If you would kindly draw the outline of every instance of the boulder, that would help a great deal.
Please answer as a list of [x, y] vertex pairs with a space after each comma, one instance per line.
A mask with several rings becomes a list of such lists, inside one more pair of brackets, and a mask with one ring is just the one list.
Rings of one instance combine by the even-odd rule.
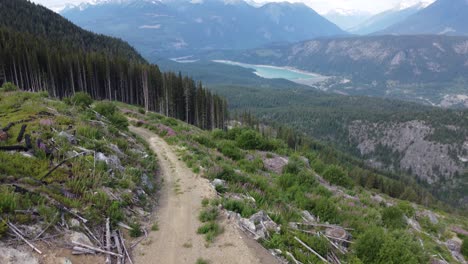
[[306, 219], [306, 222], [311, 223], [317, 222], [316, 221], [316, 219], [314, 215], [313, 215], [308, 211], [304, 210], [303, 212], [302, 210], [302, 216], [305, 221]]
[[50, 119], [41, 119], [39, 122], [40, 125], [43, 126], [52, 126], [54, 123], [54, 121]]
[[66, 235], [66, 240], [70, 243], [76, 242], [78, 243], [85, 244], [90, 246], [94, 246], [93, 244], [88, 237], [84, 234], [79, 232], [73, 231]]
[[141, 178], [141, 182], [143, 186], [147, 188], [147, 190], [152, 191], [154, 190], [154, 185], [152, 181], [150, 180], [148, 175], [144, 173]]
[[0, 263], [5, 264], [14, 264], [21, 263], [34, 264], [38, 264], [39, 262], [37, 258], [33, 255], [33, 251], [29, 249], [19, 250], [19, 248], [8, 247], [0, 242]]
[[212, 181], [212, 185], [215, 187], [219, 187], [218, 186], [222, 187], [226, 187], [226, 181], [224, 180], [219, 179], [215, 179]]
[[121, 164], [120, 160], [117, 156], [113, 155], [111, 155], [108, 157], [104, 154], [100, 152], [98, 152], [95, 157], [97, 161], [102, 161], [106, 163], [109, 167], [116, 170], [123, 171], [124, 169], [124, 168]]
[[77, 142], [76, 137], [64, 131], [61, 131], [58, 135], [59, 137], [66, 138], [69, 143], [72, 144], [76, 144]]

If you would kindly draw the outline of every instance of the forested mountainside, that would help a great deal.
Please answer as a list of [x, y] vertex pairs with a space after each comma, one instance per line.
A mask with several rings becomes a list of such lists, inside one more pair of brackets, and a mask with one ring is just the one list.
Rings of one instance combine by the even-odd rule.
[[435, 34], [460, 35], [468, 35], [468, 29], [466, 26], [468, 22], [468, 2], [465, 0], [438, 0], [426, 8], [410, 16], [404, 20], [378, 33], [381, 34]]
[[249, 111], [259, 117], [262, 122], [284, 124], [298, 131], [335, 147], [363, 161], [370, 167], [404, 177], [411, 177], [421, 185], [426, 187], [437, 197], [456, 206], [465, 206], [467, 197], [467, 150], [468, 126], [467, 121], [468, 111], [443, 109], [399, 101], [367, 97], [344, 96], [325, 93], [311, 89], [296, 87], [289, 88], [236, 86], [232, 85], [209, 85], [212, 89], [229, 100], [231, 113]]
[[218, 59], [223, 58], [248, 63], [295, 67], [300, 69], [334, 77], [323, 83], [315, 85], [319, 89], [351, 95], [366, 95], [397, 98], [439, 105], [453, 97], [452, 105], [462, 106], [467, 102], [462, 99], [466, 97], [466, 85], [468, 73], [468, 37], [457, 37], [426, 35], [419, 36], [381, 36], [357, 37], [334, 39], [317, 39], [293, 44], [279, 45], [239, 52], [219, 52], [206, 56], [212, 59]]
[[30, 34], [34, 36], [44, 38], [50, 40], [55, 47], [72, 48], [88, 52], [96, 51], [109, 55], [125, 57], [130, 60], [135, 60], [141, 62], [145, 61], [137, 51], [127, 43], [119, 39], [92, 33], [77, 26], [67, 20], [44, 7], [30, 2], [26, 0], [2, 0], [0, 3], [0, 26], [10, 28], [16, 31]]
[[0, 82], [12, 82], [24, 90], [33, 91], [48, 91], [51, 95], [62, 98], [80, 91], [88, 93], [97, 99], [106, 99], [144, 106], [146, 110], [156, 111], [188, 122], [203, 128], [222, 127], [226, 116], [226, 101], [206, 90], [192, 79], [173, 73], [161, 73], [157, 65], [148, 64], [136, 51], [127, 44], [119, 40], [87, 32], [72, 24], [53, 12], [24, 0], [6, 0], [1, 2], [1, 12], [9, 15], [0, 16]]
[[322, 36], [346, 35], [346, 33], [305, 5], [300, 3], [268, 3], [260, 7], [253, 6], [243, 0], [237, 1], [223, 1], [215, 0], [193, 1], [180, 0], [170, 1], [131, 0], [119, 1], [111, 0], [109, 1], [98, 1], [94, 4], [84, 4], [63, 10], [61, 14], [83, 28], [96, 32], [123, 38], [133, 45], [147, 58], [151, 60], [163, 57], [167, 58], [187, 55], [207, 50], [220, 49], [243, 49], [252, 48], [272, 42], [284, 42], [299, 41]]

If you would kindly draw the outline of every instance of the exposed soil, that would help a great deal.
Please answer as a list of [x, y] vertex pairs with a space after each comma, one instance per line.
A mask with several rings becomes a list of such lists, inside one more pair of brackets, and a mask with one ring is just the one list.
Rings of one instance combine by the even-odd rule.
[[135, 263], [150, 264], [148, 263], [180, 264], [184, 263], [193, 264], [200, 258], [207, 260], [211, 263], [241, 263], [245, 264], [256, 263], [274, 264], [278, 262], [269, 252], [243, 233], [232, 223], [226, 219], [222, 219], [221, 224], [224, 228], [224, 232], [211, 244], [207, 244], [203, 236], [196, 234], [197, 229], [201, 224], [198, 219], [198, 215], [201, 209], [201, 202], [203, 198], [210, 198], [215, 196], [215, 192], [207, 180], [192, 172], [178, 157], [172, 147], [161, 138], [153, 133], [143, 128], [131, 127], [131, 130], [147, 140], [153, 151], [157, 154], [159, 159], [163, 184], [161, 188], [158, 207], [153, 216], [153, 221], [158, 223], [159, 231], [152, 231], [147, 239], [137, 246], [134, 252]]

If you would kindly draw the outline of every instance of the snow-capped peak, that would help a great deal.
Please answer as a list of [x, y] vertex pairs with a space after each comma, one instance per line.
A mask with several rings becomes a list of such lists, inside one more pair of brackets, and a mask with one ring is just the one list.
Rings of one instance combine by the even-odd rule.
[[331, 10], [326, 14], [329, 15], [334, 15], [349, 16], [364, 15], [368, 13], [366, 12], [361, 10], [351, 9], [338, 8], [336, 9]]
[[435, 2], [435, 0], [405, 0], [401, 2], [399, 2], [401, 3], [394, 8], [397, 10], [402, 10], [415, 7], [419, 9], [423, 9]]

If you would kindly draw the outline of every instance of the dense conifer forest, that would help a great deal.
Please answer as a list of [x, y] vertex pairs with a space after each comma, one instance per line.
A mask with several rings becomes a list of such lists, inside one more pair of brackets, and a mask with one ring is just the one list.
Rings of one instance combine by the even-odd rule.
[[222, 127], [227, 113], [225, 100], [204, 89], [200, 83], [196, 83], [193, 79], [174, 73], [162, 73], [157, 66], [149, 64], [130, 46], [121, 40], [91, 33], [76, 26], [52, 11], [24, 0], [3, 0], [0, 4], [0, 83], [11, 82], [28, 91], [48, 91], [52, 96], [63, 98], [80, 91], [88, 93], [95, 99], [106, 99], [144, 106], [146, 110], [159, 112], [171, 117], [177, 118], [206, 129]]

